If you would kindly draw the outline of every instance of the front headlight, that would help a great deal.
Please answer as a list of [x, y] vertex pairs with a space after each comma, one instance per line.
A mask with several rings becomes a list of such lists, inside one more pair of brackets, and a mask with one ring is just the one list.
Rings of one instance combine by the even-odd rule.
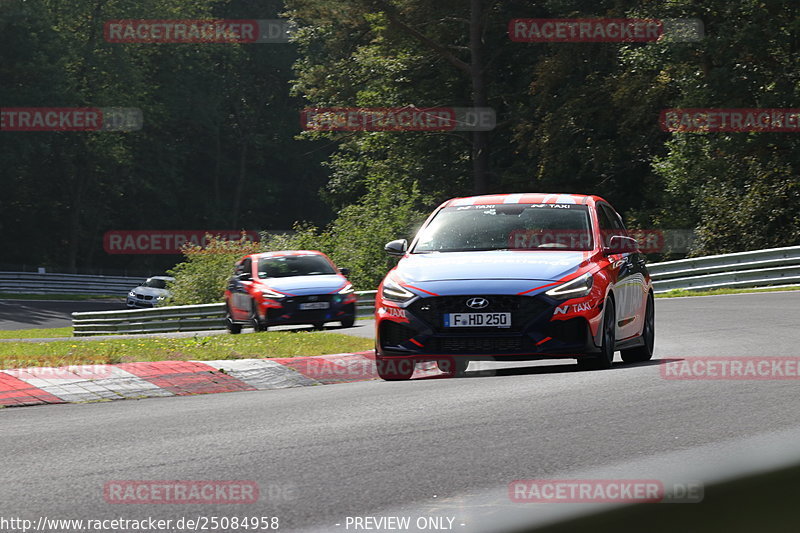
[[338, 291], [338, 294], [349, 294], [354, 292], [353, 285], [348, 283], [345, 287]]
[[415, 297], [415, 294], [407, 290], [391, 279], [387, 278], [384, 282], [382, 290], [382, 297], [388, 300], [399, 302], [405, 302]]
[[128, 295], [130, 297], [135, 297], [135, 293], [134, 290], [131, 290]]
[[574, 279], [564, 283], [546, 292], [547, 295], [558, 299], [564, 299], [581, 297], [589, 294], [593, 285], [593, 277], [592, 273], [586, 273]]
[[261, 293], [264, 298], [276, 299], [280, 299], [285, 297], [287, 295], [268, 289], [261, 288]]

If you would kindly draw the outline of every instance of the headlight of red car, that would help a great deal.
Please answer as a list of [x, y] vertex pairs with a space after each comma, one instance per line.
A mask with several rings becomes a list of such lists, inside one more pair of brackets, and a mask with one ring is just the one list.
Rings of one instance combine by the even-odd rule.
[[588, 272], [572, 280], [566, 282], [550, 290], [546, 291], [546, 295], [559, 299], [567, 299], [580, 297], [588, 295], [593, 285], [593, 277], [592, 273]]

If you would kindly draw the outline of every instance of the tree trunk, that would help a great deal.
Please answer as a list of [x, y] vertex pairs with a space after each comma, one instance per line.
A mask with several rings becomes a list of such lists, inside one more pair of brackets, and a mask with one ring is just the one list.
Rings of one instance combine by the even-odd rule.
[[238, 229], [241, 206], [241, 200], [244, 193], [247, 169], [246, 162], [248, 149], [247, 140], [242, 137], [242, 144], [240, 149], [239, 166], [239, 173], [234, 202], [232, 220], [235, 227], [231, 229]]
[[218, 219], [223, 220], [219, 215], [221, 212], [221, 201], [220, 178], [222, 166], [222, 156], [221, 133], [221, 124], [217, 122], [215, 130], [215, 167], [213, 177], [214, 210], [217, 215], [215, 215], [213, 222], [216, 226]]
[[[378, 0], [378, 4], [382, 7], [390, 23], [405, 33], [410, 35], [446, 60], [469, 77], [472, 88], [472, 103], [474, 107], [488, 107], [488, 103], [485, 68], [483, 56], [484, 46], [483, 40], [484, 18], [484, 11], [483, 6], [486, 0], [470, 0], [470, 11], [469, 30], [471, 59], [468, 63], [455, 56], [448, 48], [428, 37], [411, 25], [403, 21], [396, 8], [386, 0]], [[488, 132], [475, 131], [472, 136], [473, 189], [475, 194], [482, 194], [489, 190], [488, 178], [489, 172], [489, 139]]]
[[[470, 72], [472, 87], [472, 101], [475, 108], [488, 107], [488, 101], [483, 56], [483, 19], [482, 0], [471, 0], [470, 27], [470, 45], [471, 57]], [[475, 194], [484, 194], [488, 192], [489, 149], [489, 142], [488, 131], [473, 131], [472, 138], [473, 188]]]

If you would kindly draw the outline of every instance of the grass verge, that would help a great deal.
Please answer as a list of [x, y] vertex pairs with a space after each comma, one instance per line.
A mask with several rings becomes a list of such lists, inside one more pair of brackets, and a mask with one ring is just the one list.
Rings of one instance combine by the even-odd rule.
[[329, 332], [283, 332], [279, 331], [233, 335], [218, 335], [206, 337], [141, 339], [111, 339], [107, 341], [82, 342], [76, 341], [56, 341], [44, 343], [26, 342], [0, 342], [0, 368], [16, 368], [89, 364], [113, 364], [127, 362], [173, 360], [212, 360], [306, 356], [365, 351], [373, 348], [373, 340]]
[[73, 327], [64, 327], [62, 328], [34, 329], [8, 330], [0, 330], [0, 339], [18, 339], [43, 338], [72, 337]]
[[800, 286], [786, 286], [788, 287], [765, 288], [761, 289], [755, 288], [731, 289], [721, 288], [723, 289], [717, 289], [696, 291], [680, 289], [676, 289], [665, 293], [655, 294], [656, 298], [690, 297], [691, 296], [707, 296], [731, 294], [753, 293], [770, 292], [776, 292], [796, 290], [800, 290]]

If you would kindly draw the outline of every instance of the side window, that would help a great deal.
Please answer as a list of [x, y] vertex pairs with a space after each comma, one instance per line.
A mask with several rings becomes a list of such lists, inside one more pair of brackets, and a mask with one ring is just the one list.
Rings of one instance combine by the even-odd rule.
[[603, 247], [609, 246], [610, 240], [615, 233], [616, 230], [613, 223], [606, 210], [599, 204], [596, 210], [597, 214], [602, 242]]
[[617, 213], [612, 209], [606, 205], [601, 205], [601, 208], [606, 214], [611, 223], [613, 229], [616, 235], [626, 235], [626, 231], [621, 219]]
[[597, 211], [599, 226], [602, 231], [610, 231], [614, 228], [611, 220], [608, 215], [606, 210], [601, 207], [603, 206], [598, 206]]
[[252, 277], [252, 261], [250, 257], [246, 257], [242, 262], [240, 266], [241, 271], [236, 273], [241, 273], [250, 275], [246, 278], [249, 279]]

